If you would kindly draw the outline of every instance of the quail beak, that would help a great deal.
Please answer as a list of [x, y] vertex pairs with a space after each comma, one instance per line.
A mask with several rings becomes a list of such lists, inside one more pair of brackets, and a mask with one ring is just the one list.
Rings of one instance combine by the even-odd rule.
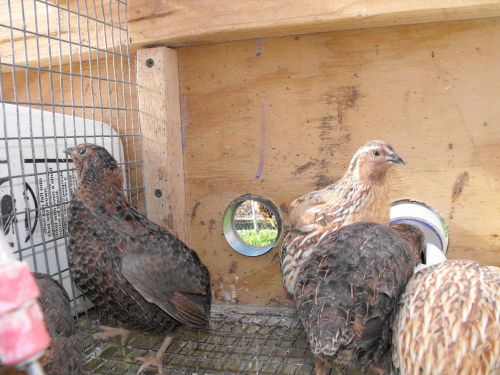
[[67, 154], [69, 156], [71, 156], [73, 151], [77, 148], [75, 147], [70, 147], [66, 149], [65, 148], [64, 153]]
[[395, 164], [400, 164], [405, 165], [405, 163], [403, 159], [398, 155], [395, 153], [391, 153], [388, 157], [387, 162], [389, 162]]

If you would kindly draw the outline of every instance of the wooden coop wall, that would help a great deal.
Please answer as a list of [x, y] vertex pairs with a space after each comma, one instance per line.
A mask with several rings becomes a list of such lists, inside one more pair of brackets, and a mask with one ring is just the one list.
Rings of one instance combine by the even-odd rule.
[[[332, 29], [331, 24], [299, 27], [291, 23], [275, 29], [276, 19], [269, 19], [265, 30], [220, 33], [215, 18], [200, 14], [188, 14], [192, 22], [186, 22], [186, 6], [171, 14], [177, 21], [168, 25], [184, 26], [182, 34], [203, 33], [198, 42], [216, 44], [182, 47], [190, 42], [161, 23], [162, 17], [149, 21], [147, 12], [171, 15], [152, 5], [147, 7], [140, 1], [129, 1], [130, 28], [143, 25], [143, 33], [131, 33], [131, 40], [139, 46], [163, 42], [175, 47], [138, 50], [139, 101], [143, 136], [144, 173], [148, 216], [169, 227], [195, 249], [211, 271], [216, 302], [263, 306], [292, 305], [281, 284], [277, 247], [262, 257], [246, 258], [230, 248], [222, 234], [222, 215], [229, 202], [241, 194], [256, 193], [272, 199], [283, 212], [293, 198], [337, 180], [343, 173], [354, 151], [369, 139], [389, 139], [408, 164], [391, 172], [392, 199], [409, 198], [423, 201], [439, 210], [449, 224], [450, 238], [449, 258], [472, 258], [482, 263], [500, 265], [500, 200], [500, 114], [498, 107], [500, 88], [500, 18], [413, 25], [255, 39], [256, 35], [282, 35]], [[26, 82], [30, 85], [32, 102], [55, 102], [55, 112], [70, 114], [70, 76], [41, 72], [41, 98], [36, 68], [27, 77], [22, 69], [16, 70], [16, 97], [21, 103], [27, 99]], [[101, 80], [73, 79], [74, 101], [89, 107], [75, 110], [75, 115], [92, 119], [91, 100], [106, 108], [114, 98], [136, 107], [135, 89], [122, 96], [122, 88]], [[71, 72], [68, 62], [83, 60], [83, 71], [96, 73], [98, 64], [103, 78], [114, 69], [121, 77], [121, 65], [114, 65], [110, 56], [87, 53], [54, 44], [51, 58], [42, 45], [41, 67]], [[87, 34], [91, 45], [103, 39], [102, 30], [80, 23], [72, 14], [59, 21], [49, 7], [49, 19], [38, 24], [60, 23], [63, 35], [74, 40]], [[103, 120], [124, 135], [128, 122], [109, 111], [95, 110], [96, 120]], [[31, 40], [25, 56], [24, 45], [15, 45], [17, 64], [38, 68]], [[16, 101], [11, 70], [2, 65], [3, 99]], [[448, 19], [449, 13], [425, 12], [407, 22]], [[12, 47], [7, 36], [0, 40], [1, 61], [10, 63]], [[381, 11], [379, 17], [368, 19], [361, 27], [373, 27], [392, 23]], [[131, 186], [142, 186], [139, 164], [131, 164]], [[141, 155], [140, 144], [128, 142], [126, 157], [134, 160]], [[240, 22], [249, 22], [262, 10], [259, 2]], [[208, 21], [202, 30], [188, 29], [200, 19]], [[358, 19], [355, 13], [348, 22], [335, 24], [342, 30]], [[301, 22], [305, 25], [318, 17], [311, 13]], [[150, 68], [144, 64], [149, 57], [156, 63]], [[0, 22], [10, 23], [2, 17], [3, 2], [0, 6]], [[14, 31], [15, 40], [21, 40], [22, 33]], [[14, 13], [13, 22], [24, 22]], [[251, 39], [232, 42], [224, 40], [247, 38]], [[229, 8], [227, 18], [235, 14]], [[124, 8], [109, 11], [124, 12]]]
[[425, 202], [438, 210], [445, 217], [450, 233], [449, 257], [473, 259], [485, 264], [500, 265], [499, 201], [500, 176], [500, 113], [497, 106], [500, 93], [500, 43], [500, 18], [479, 20], [392, 27], [241, 41], [218, 44], [178, 48], [179, 85], [184, 157], [187, 241], [200, 255], [211, 271], [216, 302], [262, 305], [288, 305], [292, 303], [282, 288], [277, 247], [264, 256], [249, 258], [238, 254], [228, 246], [222, 234], [222, 215], [229, 202], [241, 194], [256, 193], [268, 197], [284, 210], [292, 199], [309, 191], [326, 186], [342, 175], [354, 151], [369, 139], [388, 139], [408, 164], [404, 167], [395, 167], [390, 176], [392, 199], [409, 198]]

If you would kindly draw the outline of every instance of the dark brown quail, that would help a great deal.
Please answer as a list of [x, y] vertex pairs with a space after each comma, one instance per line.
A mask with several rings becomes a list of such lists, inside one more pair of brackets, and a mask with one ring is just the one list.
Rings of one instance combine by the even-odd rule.
[[330, 367], [345, 371], [351, 368], [361, 367], [365, 369], [373, 365], [389, 369], [391, 328], [395, 307], [424, 249], [424, 235], [420, 229], [404, 224], [398, 225], [394, 228], [372, 223], [356, 223], [343, 227], [324, 238], [317, 246], [316, 250], [302, 266], [299, 271], [294, 295], [299, 317], [306, 331], [312, 352], [316, 360], [316, 374], [329, 374]]
[[40, 290], [40, 295], [39, 299], [42, 309], [44, 315], [44, 319], [51, 337], [51, 345], [40, 361], [47, 375], [76, 375], [80, 374], [82, 362], [82, 344], [76, 331], [74, 319], [70, 306], [70, 301], [66, 292], [60, 284], [47, 275], [34, 272], [34, 276]]
[[[211, 289], [209, 272], [195, 252], [170, 232], [149, 220], [128, 202], [123, 192], [123, 180], [122, 173], [115, 159], [102, 147], [90, 144], [83, 144], [65, 151], [72, 157], [78, 176], [78, 185], [70, 206], [70, 218], [69, 225], [70, 239], [69, 250], [71, 270], [76, 284], [93, 303], [104, 313], [112, 315], [128, 329], [137, 329], [152, 332], [170, 332], [180, 324], [201, 329], [208, 328], [211, 302]], [[153, 361], [161, 374], [161, 350]], [[161, 349], [165, 350], [169, 339], [168, 335]]]

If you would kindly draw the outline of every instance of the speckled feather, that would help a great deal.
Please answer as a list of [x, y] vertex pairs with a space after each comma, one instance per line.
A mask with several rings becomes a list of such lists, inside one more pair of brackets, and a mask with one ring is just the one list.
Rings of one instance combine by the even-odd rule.
[[82, 364], [82, 344], [76, 331], [74, 319], [71, 310], [69, 297], [63, 288], [54, 280], [47, 275], [34, 273], [34, 276], [40, 290], [40, 295], [39, 299], [42, 309], [44, 315], [44, 319], [52, 341], [49, 348], [40, 360], [41, 363], [47, 375], [76, 375], [80, 373]]
[[[280, 262], [283, 275], [283, 283], [288, 292], [292, 294], [299, 267], [313, 252], [317, 243], [326, 236], [344, 226], [356, 222], [371, 222], [383, 224], [389, 224], [389, 210], [390, 206], [386, 176], [389, 167], [384, 158], [381, 162], [369, 159], [372, 151], [377, 150], [383, 156], [397, 156], [389, 143], [381, 141], [371, 141], [359, 149], [354, 155], [344, 176], [337, 182], [323, 189], [309, 193], [293, 201], [290, 206], [290, 212], [287, 223], [289, 231], [284, 239], [280, 254]], [[399, 162], [403, 161], [398, 157]]]
[[418, 271], [409, 282], [399, 303], [399, 307], [394, 324], [392, 358], [397, 373], [404, 374], [436, 375], [453, 374], [500, 374], [500, 268], [482, 266], [472, 261], [464, 260], [450, 260]]
[[394, 309], [406, 283], [410, 278], [423, 250], [423, 233], [415, 228], [407, 226], [396, 226], [400, 230], [410, 230], [416, 233], [414, 244], [410, 244], [393, 228], [371, 223], [356, 223], [344, 227], [329, 235], [317, 245], [317, 249], [303, 265], [300, 270], [294, 295], [299, 316], [307, 333], [311, 349], [316, 358], [331, 366], [344, 369], [358, 367], [367, 367], [383, 358], [386, 354], [390, 345], [391, 333], [391, 321]]
[[85, 144], [88, 150], [80, 160], [78, 155], [79, 149], [73, 152], [76, 169], [80, 176], [78, 188], [71, 203], [69, 228], [70, 232], [70, 263], [75, 283], [102, 312], [112, 315], [130, 329], [138, 329], [156, 332], [169, 331], [181, 323], [197, 328], [206, 328], [209, 323], [211, 298], [210, 275], [196, 253], [170, 232], [149, 220], [128, 203], [122, 191], [122, 179], [121, 172], [111, 155], [101, 147]]

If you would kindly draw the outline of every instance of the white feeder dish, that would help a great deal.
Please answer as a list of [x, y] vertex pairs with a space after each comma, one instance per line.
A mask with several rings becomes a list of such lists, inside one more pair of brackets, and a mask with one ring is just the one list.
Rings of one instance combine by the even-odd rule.
[[429, 266], [443, 262], [447, 259], [444, 253], [438, 248], [434, 245], [430, 243], [427, 243], [426, 247], [425, 256], [425, 262], [426, 266]]
[[446, 254], [448, 246], [448, 234], [442, 217], [434, 210], [428, 206], [422, 203], [408, 200], [400, 200], [402, 201], [393, 202], [390, 213], [390, 224], [397, 224], [403, 223], [416, 226], [424, 232], [426, 245], [425, 256], [425, 265], [421, 265], [417, 266], [416, 271], [429, 266], [440, 263], [446, 260]]

